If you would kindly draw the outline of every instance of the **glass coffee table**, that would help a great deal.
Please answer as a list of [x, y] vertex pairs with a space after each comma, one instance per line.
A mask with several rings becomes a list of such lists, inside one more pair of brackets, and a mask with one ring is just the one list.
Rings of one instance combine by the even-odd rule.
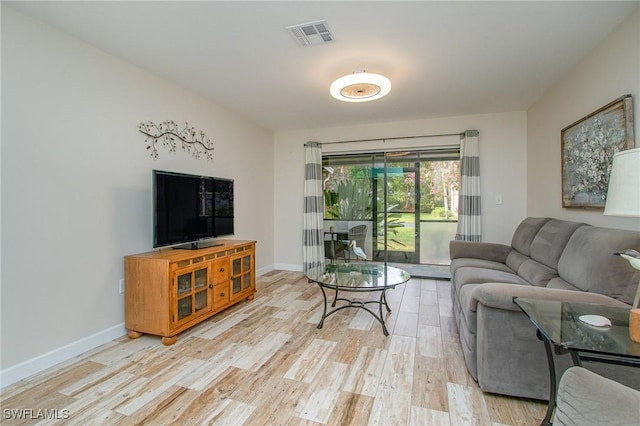
[[[318, 284], [322, 292], [324, 300], [324, 307], [322, 316], [317, 328], [322, 328], [325, 319], [336, 312], [348, 308], [359, 308], [368, 312], [381, 324], [384, 335], [388, 337], [389, 333], [384, 322], [383, 305], [387, 312], [391, 312], [386, 300], [386, 290], [393, 288], [408, 281], [412, 276], [402, 269], [381, 264], [376, 264], [364, 262], [356, 263], [330, 264], [320, 267], [312, 268], [304, 274], [309, 280]], [[365, 301], [355, 300], [339, 297], [339, 292], [380, 292], [380, 300], [369, 300]], [[328, 304], [326, 290], [333, 291], [334, 297], [330, 307], [336, 308], [328, 312]], [[378, 305], [378, 314], [367, 306], [371, 304]], [[337, 307], [336, 302], [346, 302]]]
[[[574, 365], [581, 366], [583, 361], [601, 362], [629, 366], [640, 367], [640, 343], [633, 342], [629, 336], [629, 320], [630, 308], [607, 306], [593, 304], [566, 302], [554, 300], [531, 299], [516, 297], [512, 300], [519, 306], [537, 328], [537, 335], [544, 343], [550, 372], [550, 397], [546, 415], [541, 425], [551, 425], [556, 399], [556, 373], [552, 349], [557, 354], [570, 353]], [[609, 321], [611, 325], [597, 325], [603, 318]]]

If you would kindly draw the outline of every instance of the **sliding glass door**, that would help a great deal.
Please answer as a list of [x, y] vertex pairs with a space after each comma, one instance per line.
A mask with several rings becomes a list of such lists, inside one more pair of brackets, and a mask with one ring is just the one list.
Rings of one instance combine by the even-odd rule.
[[365, 153], [341, 155], [324, 155], [323, 168], [325, 210], [325, 240], [332, 239], [345, 254], [336, 261], [352, 261], [356, 259], [353, 250], [353, 245], [363, 250], [367, 260], [393, 263], [434, 264], [448, 264], [448, 243], [455, 235], [457, 216], [457, 195], [459, 171], [457, 150], [439, 150]]
[[376, 196], [376, 210], [374, 216], [376, 220], [376, 233], [374, 237], [375, 251], [373, 260], [401, 263], [419, 263], [420, 243], [420, 222], [419, 211], [417, 207], [420, 203], [419, 163], [402, 157], [411, 153], [382, 153], [376, 155], [376, 164], [381, 166], [374, 169], [374, 192]]

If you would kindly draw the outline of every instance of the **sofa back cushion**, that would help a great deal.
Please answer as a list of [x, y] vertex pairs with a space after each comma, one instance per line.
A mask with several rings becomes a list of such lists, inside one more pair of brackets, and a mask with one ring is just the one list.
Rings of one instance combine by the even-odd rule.
[[582, 223], [553, 219], [551, 219], [542, 226], [532, 241], [530, 249], [530, 255], [532, 259], [554, 270], [557, 270], [560, 257], [564, 250], [570, 238], [578, 228], [585, 226], [589, 226]]
[[[561, 255], [558, 265], [558, 271], [560, 278], [579, 290], [603, 294], [631, 305], [640, 279], [640, 271], [633, 269], [629, 263], [619, 256], [613, 254], [624, 249], [640, 249], [640, 232], [589, 226], [582, 226], [573, 233]], [[561, 280], [552, 280], [547, 287], [556, 287], [555, 282]]]
[[527, 281], [532, 285], [542, 287], [547, 286], [550, 280], [558, 276], [557, 270], [548, 267], [532, 259], [529, 259], [521, 264], [517, 272], [519, 276]]
[[521, 265], [525, 262], [531, 258], [528, 257], [515, 250], [512, 250], [508, 255], [505, 262], [507, 266], [517, 273]]
[[574, 231], [585, 224], [548, 218], [527, 218], [517, 228], [512, 239], [512, 246], [513, 250], [507, 257], [506, 264], [521, 277], [534, 286], [546, 286], [550, 280], [558, 276], [557, 268], [559, 259], [569, 239]]
[[[530, 256], [530, 248], [533, 241], [542, 226], [551, 219], [549, 218], [538, 218], [528, 217], [521, 222], [513, 234], [511, 245], [513, 249], [514, 249], [524, 256]], [[513, 269], [517, 271], [517, 268]]]

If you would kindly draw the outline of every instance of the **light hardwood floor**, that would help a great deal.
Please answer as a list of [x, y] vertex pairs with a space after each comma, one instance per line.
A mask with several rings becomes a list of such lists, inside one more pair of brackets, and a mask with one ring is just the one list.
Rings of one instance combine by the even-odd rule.
[[537, 425], [544, 416], [546, 405], [542, 402], [484, 394], [467, 372], [453, 319], [448, 281], [414, 279], [387, 293], [392, 312], [386, 319], [391, 336], [385, 337], [378, 322], [364, 310], [345, 309], [327, 318], [321, 331], [316, 328], [322, 309], [322, 297], [318, 285], [308, 283], [301, 273], [277, 271], [258, 277], [255, 300], [237, 305], [180, 335], [173, 346], [163, 346], [157, 336], [146, 336], [133, 340], [123, 337], [67, 362], [19, 382], [2, 390], [2, 424], [36, 424], [38, 420], [15, 420], [13, 412], [33, 417], [46, 413], [60, 419], [39, 424], [96, 424], [155, 425], [176, 424], [265, 425]]

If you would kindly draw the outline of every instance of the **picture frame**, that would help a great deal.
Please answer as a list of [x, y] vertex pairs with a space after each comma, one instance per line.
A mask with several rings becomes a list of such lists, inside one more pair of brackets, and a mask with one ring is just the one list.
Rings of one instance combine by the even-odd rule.
[[634, 148], [633, 108], [632, 95], [628, 94], [615, 100], [561, 130], [562, 208], [604, 209], [613, 155], [620, 151]]

